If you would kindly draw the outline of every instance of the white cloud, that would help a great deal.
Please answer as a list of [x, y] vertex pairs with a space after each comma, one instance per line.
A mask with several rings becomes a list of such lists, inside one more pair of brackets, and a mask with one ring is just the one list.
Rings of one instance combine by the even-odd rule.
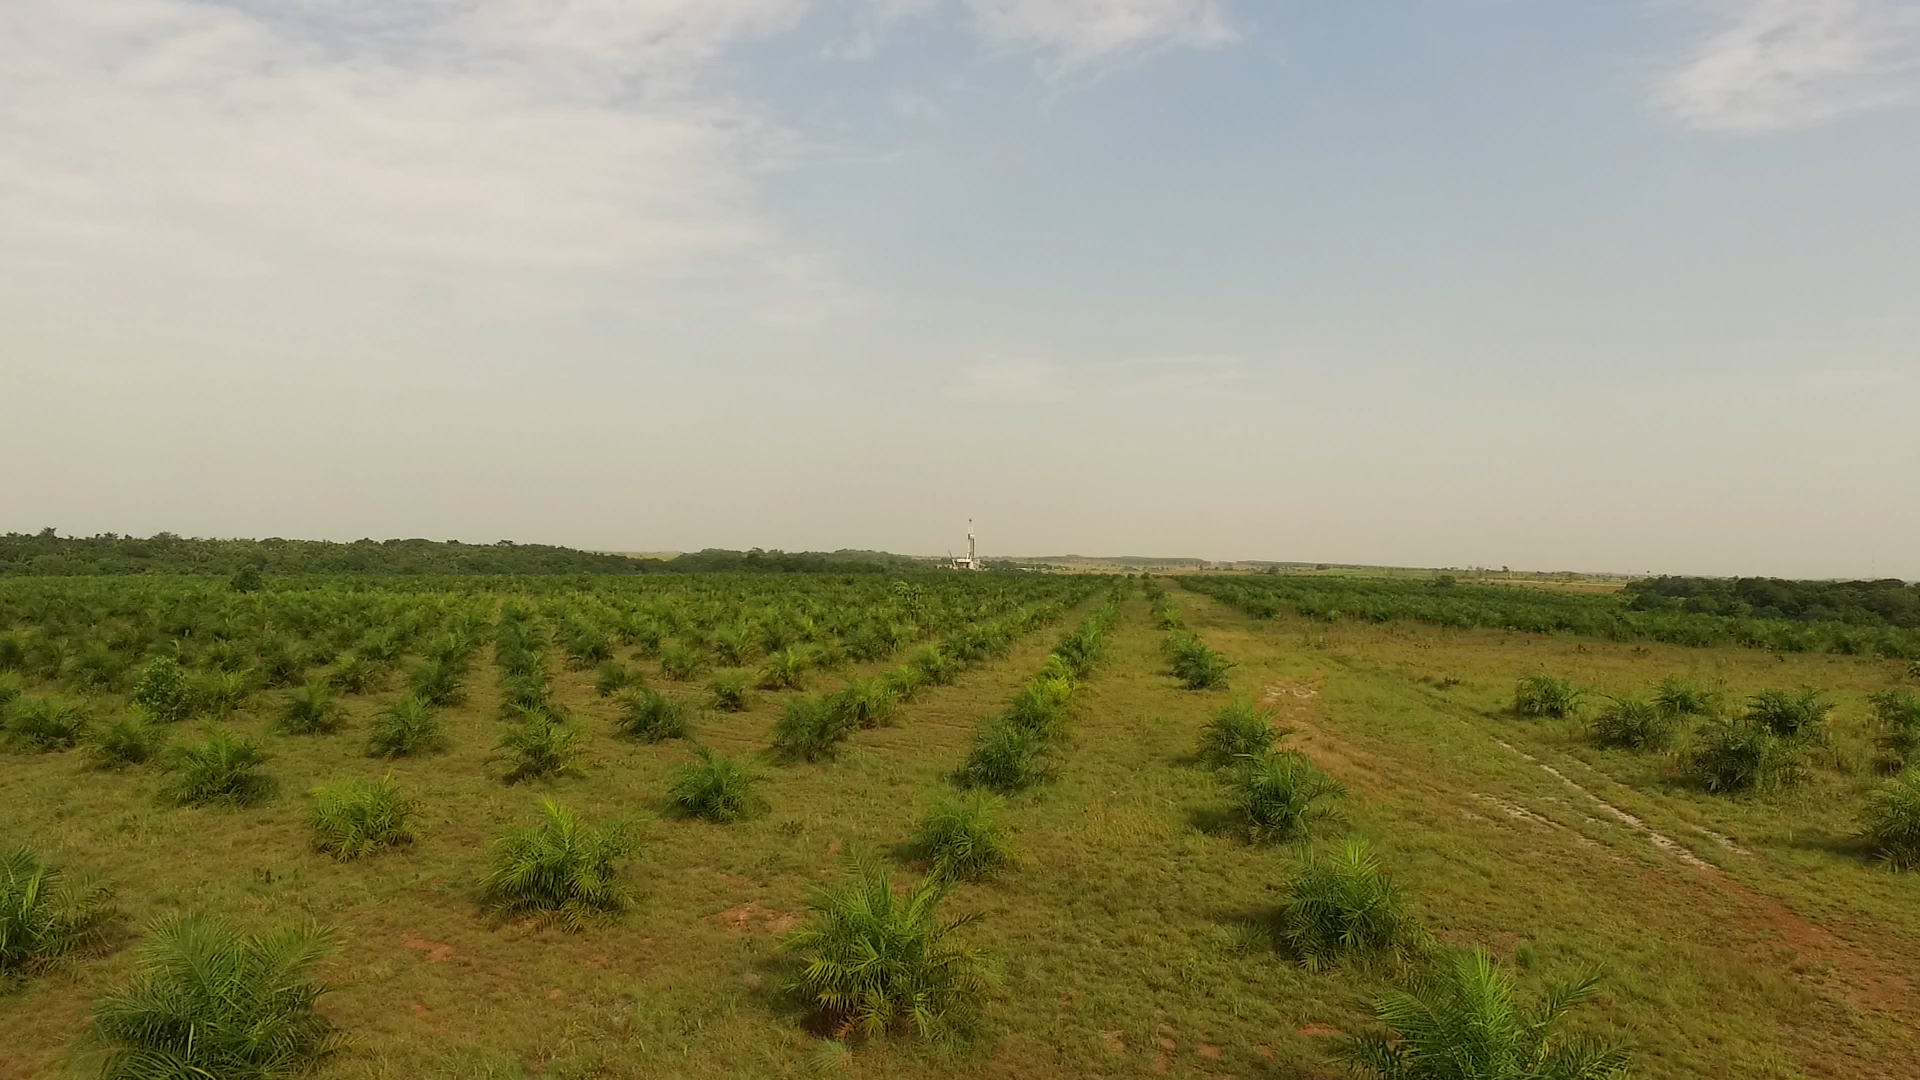
[[1062, 68], [1077, 68], [1121, 59], [1168, 46], [1208, 48], [1229, 44], [1238, 37], [1220, 0], [968, 0], [980, 33], [991, 42], [1050, 51]]
[[1656, 103], [1682, 122], [1701, 129], [1734, 133], [1759, 133], [1805, 126], [1863, 110], [1920, 101], [1920, 4], [1912, 0], [1708, 0], [1719, 26], [1685, 63], [1659, 80]]

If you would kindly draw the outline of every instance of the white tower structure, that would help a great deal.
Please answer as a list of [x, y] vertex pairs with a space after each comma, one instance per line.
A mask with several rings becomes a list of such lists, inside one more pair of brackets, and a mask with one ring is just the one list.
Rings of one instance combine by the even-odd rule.
[[957, 570], [970, 571], [980, 571], [986, 569], [977, 556], [976, 538], [972, 519], [969, 519], [967, 538], [968, 542], [967, 553], [965, 557], [952, 557], [952, 567]]

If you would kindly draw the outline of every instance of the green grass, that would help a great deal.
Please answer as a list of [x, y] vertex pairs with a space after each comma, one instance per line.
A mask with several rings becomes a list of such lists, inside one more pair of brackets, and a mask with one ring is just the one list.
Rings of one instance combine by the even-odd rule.
[[404, 796], [391, 773], [376, 782], [348, 777], [325, 784], [314, 792], [310, 816], [314, 848], [343, 862], [358, 859], [384, 848], [410, 844], [417, 838], [413, 825], [420, 812], [416, 802]]
[[598, 828], [583, 823], [569, 810], [553, 800], [541, 800], [542, 820], [533, 826], [511, 830], [494, 841], [489, 849], [489, 868], [481, 884], [482, 901], [489, 911], [502, 918], [532, 920], [578, 930], [593, 922], [626, 911], [632, 904], [632, 892], [624, 880], [625, 866], [639, 850], [638, 825], [626, 818]]
[[102, 997], [94, 1006], [91, 1034], [102, 1080], [182, 1080], [217, 1077], [238, 1080], [275, 1080], [300, 1074], [341, 1045], [339, 1037], [314, 1006], [331, 988], [317, 976], [316, 969], [338, 945], [334, 933], [303, 925], [259, 935], [246, 933], [217, 918], [189, 915], [160, 922], [139, 950], [133, 977]]
[[732, 823], [765, 812], [768, 804], [763, 791], [767, 778], [749, 762], [717, 755], [705, 746], [695, 746], [695, 761], [675, 767], [668, 775], [669, 802], [682, 814], [723, 824]]

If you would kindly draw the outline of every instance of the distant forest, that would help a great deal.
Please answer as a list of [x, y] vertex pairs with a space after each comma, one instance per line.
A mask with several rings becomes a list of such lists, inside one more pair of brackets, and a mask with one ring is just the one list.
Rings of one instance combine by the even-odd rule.
[[1657, 577], [1634, 582], [1624, 587], [1631, 608], [1646, 611], [1673, 611], [1735, 617], [1754, 617], [1806, 622], [1838, 622], [1859, 625], [1884, 625], [1920, 630], [1920, 584], [1909, 584], [1896, 578], [1871, 581], [1798, 581], [1770, 578]]
[[164, 532], [145, 538], [108, 533], [90, 537], [64, 537], [49, 528], [36, 533], [0, 533], [0, 576], [103, 576], [148, 574], [233, 575], [246, 566], [262, 574], [520, 575], [681, 573], [690, 572], [856, 573], [896, 572], [922, 564], [904, 557], [871, 552], [799, 553], [710, 549], [669, 559], [639, 558], [546, 545], [512, 543], [477, 544], [419, 539], [360, 540], [346, 543], [272, 538], [263, 540], [187, 538]]

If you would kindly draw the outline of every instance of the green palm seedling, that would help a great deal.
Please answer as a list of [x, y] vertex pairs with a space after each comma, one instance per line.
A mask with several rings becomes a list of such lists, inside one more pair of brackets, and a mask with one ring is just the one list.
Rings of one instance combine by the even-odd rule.
[[1684, 759], [1685, 772], [1708, 791], [1725, 794], [1776, 788], [1793, 783], [1800, 775], [1798, 745], [1792, 740], [1780, 738], [1767, 724], [1746, 718], [1711, 721], [1700, 731], [1697, 743]]
[[1003, 722], [1027, 731], [1043, 739], [1050, 739], [1059, 733], [1067, 717], [1068, 707], [1076, 686], [1063, 666], [1050, 657], [1048, 667], [1014, 693], [1003, 716]]
[[929, 685], [940, 686], [950, 685], [958, 679], [965, 669], [964, 662], [936, 646], [929, 646], [915, 655], [909, 665], [921, 673], [924, 682]]
[[1746, 715], [1746, 720], [1766, 726], [1775, 736], [1786, 739], [1812, 739], [1820, 734], [1832, 705], [1820, 692], [1812, 690], [1796, 693], [1778, 690], [1765, 690], [1750, 698]]
[[549, 711], [522, 708], [518, 723], [511, 725], [502, 733], [497, 748], [509, 763], [504, 779], [509, 783], [555, 777], [563, 774], [580, 775], [578, 762], [583, 752], [584, 732], [572, 722]]
[[386, 847], [412, 843], [416, 836], [411, 825], [419, 810], [415, 802], [403, 796], [391, 773], [377, 782], [345, 777], [316, 789], [310, 815], [314, 848], [341, 861], [350, 861]]
[[1920, 695], [1909, 689], [1900, 688], [1875, 695], [1871, 700], [1875, 710], [1878, 729], [1875, 740], [1879, 752], [1881, 768], [1885, 771], [1894, 772], [1910, 765], [1920, 764]]
[[970, 880], [992, 876], [1012, 866], [1016, 860], [1008, 826], [1002, 816], [1004, 801], [999, 797], [979, 791], [939, 794], [920, 822], [910, 847], [929, 862], [934, 876], [956, 880]]
[[505, 721], [514, 721], [526, 710], [551, 711], [554, 707], [550, 688], [544, 671], [534, 670], [517, 674], [511, 674], [503, 681], [501, 697], [498, 708], [499, 718]]
[[102, 768], [113, 768], [147, 763], [161, 756], [167, 740], [167, 729], [142, 707], [134, 706], [99, 730], [89, 748], [89, 753], [96, 765]]
[[262, 646], [258, 655], [258, 668], [264, 685], [271, 688], [281, 688], [293, 686], [300, 681], [307, 665], [287, 639], [276, 636], [267, 640]]
[[1233, 665], [1221, 654], [1195, 635], [1185, 631], [1174, 631], [1168, 640], [1172, 673], [1188, 690], [1203, 690], [1226, 686], [1228, 674]]
[[10, 671], [0, 671], [0, 720], [3, 720], [10, 708], [24, 693], [24, 683], [18, 675]]
[[674, 768], [668, 775], [669, 800], [682, 814], [725, 824], [756, 815], [766, 809], [766, 799], [759, 790], [766, 778], [748, 762], [717, 755], [704, 746], [697, 746], [695, 761]]
[[745, 672], [733, 670], [716, 672], [709, 683], [709, 691], [713, 708], [720, 711], [733, 712], [743, 711], [749, 707], [749, 681]]
[[1514, 712], [1520, 716], [1534, 718], [1565, 718], [1575, 714], [1583, 694], [1566, 679], [1543, 673], [1523, 677], [1516, 685]]
[[1361, 837], [1348, 837], [1330, 854], [1307, 853], [1286, 887], [1278, 918], [1279, 937], [1306, 968], [1317, 969], [1350, 955], [1404, 959], [1422, 945], [1422, 938], [1396, 884], [1380, 865], [1370, 845]]
[[1677, 719], [1686, 715], [1638, 698], [1618, 698], [1610, 701], [1590, 722], [1590, 730], [1596, 743], [1602, 746], [1638, 750], [1663, 749], [1672, 739]]
[[650, 743], [687, 737], [690, 729], [690, 711], [684, 703], [655, 690], [644, 688], [621, 695], [614, 725], [622, 736]]
[[280, 730], [288, 734], [301, 735], [329, 734], [337, 730], [341, 722], [341, 711], [339, 703], [324, 680], [310, 680], [288, 697], [282, 708], [279, 719]]
[[130, 703], [144, 709], [161, 723], [174, 723], [190, 718], [195, 710], [196, 704], [187, 675], [177, 660], [163, 655], [150, 660], [141, 670], [130, 697]]
[[1861, 835], [1876, 857], [1894, 869], [1905, 870], [1920, 868], [1920, 769], [1909, 769], [1898, 777], [1886, 782], [1869, 793], [1861, 813]]
[[1712, 713], [1718, 706], [1718, 696], [1712, 691], [1695, 683], [1673, 677], [1662, 679], [1655, 689], [1654, 703], [1661, 711], [1673, 717], [1702, 716]]
[[881, 678], [851, 679], [844, 687], [827, 696], [826, 705], [848, 729], [864, 729], [884, 726], [891, 721], [898, 701]]
[[362, 653], [350, 651], [340, 656], [325, 677], [328, 684], [340, 692], [352, 695], [362, 695], [376, 689], [381, 672], [378, 663]]
[[253, 693], [252, 672], [247, 670], [231, 671], [211, 672], [195, 682], [194, 691], [204, 713], [215, 718], [226, 718], [245, 708]]
[[442, 722], [436, 710], [417, 698], [406, 696], [378, 712], [368, 724], [367, 756], [391, 759], [422, 755], [444, 749], [446, 741]]
[[1214, 767], [1229, 767], [1243, 758], [1258, 758], [1271, 754], [1274, 745], [1285, 733], [1274, 725], [1274, 714], [1257, 708], [1250, 699], [1236, 698], [1219, 709], [1201, 734], [1197, 757], [1203, 764]]
[[851, 881], [819, 889], [812, 901], [810, 920], [787, 936], [782, 945], [802, 966], [791, 987], [834, 1035], [874, 1038], [898, 1031], [934, 1039], [962, 1033], [973, 1026], [990, 985], [982, 954], [958, 940], [958, 932], [979, 918], [975, 914], [945, 920], [938, 911], [951, 886], [944, 878], [930, 877], [904, 894], [895, 891], [890, 873], [878, 862], [857, 857], [850, 860]]
[[7, 743], [15, 750], [30, 753], [47, 753], [68, 750], [78, 745], [86, 733], [88, 721], [86, 710], [78, 703], [51, 697], [18, 697], [6, 710], [4, 728]]
[[637, 672], [616, 661], [609, 660], [599, 665], [596, 672], [595, 687], [597, 694], [603, 698], [610, 697], [624, 690], [638, 686], [641, 681]]
[[140, 950], [131, 982], [95, 1003], [91, 1037], [102, 1053], [101, 1080], [157, 1080], [161, 1078], [223, 1078], [273, 1080], [297, 1075], [340, 1045], [335, 1031], [315, 1010], [315, 1002], [331, 989], [313, 971], [337, 945], [334, 933], [311, 926], [292, 927], [263, 935], [247, 934], [222, 921], [204, 916], [189, 916], [161, 922]]
[[586, 669], [611, 659], [613, 652], [613, 640], [607, 632], [597, 626], [576, 625], [566, 638], [566, 649], [571, 665], [577, 669]]
[[251, 740], [236, 736], [221, 725], [207, 725], [205, 740], [201, 743], [176, 747], [168, 754], [167, 769], [173, 774], [164, 794], [172, 801], [182, 805], [224, 804], [234, 806], [252, 805], [267, 797], [274, 789], [274, 780], [261, 770], [269, 755]]
[[111, 889], [96, 878], [71, 878], [59, 868], [46, 865], [32, 851], [22, 848], [0, 855], [0, 991], [70, 955], [98, 944], [116, 913], [109, 904]]
[[756, 635], [752, 627], [745, 624], [737, 624], [721, 628], [713, 636], [712, 643], [715, 654], [721, 663], [734, 667], [748, 662], [754, 649]]
[[832, 708], [821, 697], [797, 697], [788, 702], [782, 715], [770, 731], [770, 740], [774, 755], [784, 762], [821, 762], [837, 756], [840, 745], [852, 731], [843, 713]]
[[433, 657], [419, 662], [408, 673], [409, 693], [430, 706], [443, 707], [460, 704], [465, 698], [462, 663], [457, 660], [441, 657]]
[[684, 643], [675, 643], [663, 649], [659, 662], [663, 674], [674, 681], [685, 681], [694, 678], [699, 672], [702, 662], [701, 654], [696, 648]]
[[1013, 793], [1043, 782], [1051, 773], [1047, 757], [1047, 742], [1044, 736], [1030, 729], [1001, 720], [984, 726], [976, 735], [967, 758], [954, 777], [961, 786], [986, 788], [1003, 793]]
[[1406, 990], [1387, 992], [1375, 1004], [1375, 1016], [1383, 1029], [1342, 1039], [1335, 1056], [1364, 1074], [1384, 1080], [1625, 1080], [1631, 1056], [1625, 1048], [1589, 1038], [1561, 1036], [1559, 1029], [1566, 1013], [1595, 996], [1599, 981], [1596, 975], [1552, 987], [1539, 1007], [1530, 1009], [1518, 1001], [1512, 978], [1495, 968], [1487, 951], [1478, 948], [1449, 957], [1433, 976]]
[[1259, 757], [1243, 758], [1230, 777], [1230, 794], [1254, 840], [1288, 840], [1304, 835], [1312, 826], [1331, 815], [1331, 802], [1344, 795], [1344, 788], [1296, 750]]
[[768, 690], [802, 689], [805, 681], [805, 673], [809, 665], [806, 654], [798, 648], [789, 647], [770, 653], [766, 658], [761, 668], [758, 682], [759, 688]]
[[622, 879], [625, 862], [639, 850], [637, 823], [623, 820], [598, 829], [581, 823], [574, 814], [552, 800], [542, 800], [543, 820], [535, 826], [512, 830], [493, 841], [489, 852], [489, 869], [481, 884], [483, 903], [494, 915], [505, 918], [531, 918], [576, 929], [593, 919], [619, 913], [630, 907], [631, 895]]

